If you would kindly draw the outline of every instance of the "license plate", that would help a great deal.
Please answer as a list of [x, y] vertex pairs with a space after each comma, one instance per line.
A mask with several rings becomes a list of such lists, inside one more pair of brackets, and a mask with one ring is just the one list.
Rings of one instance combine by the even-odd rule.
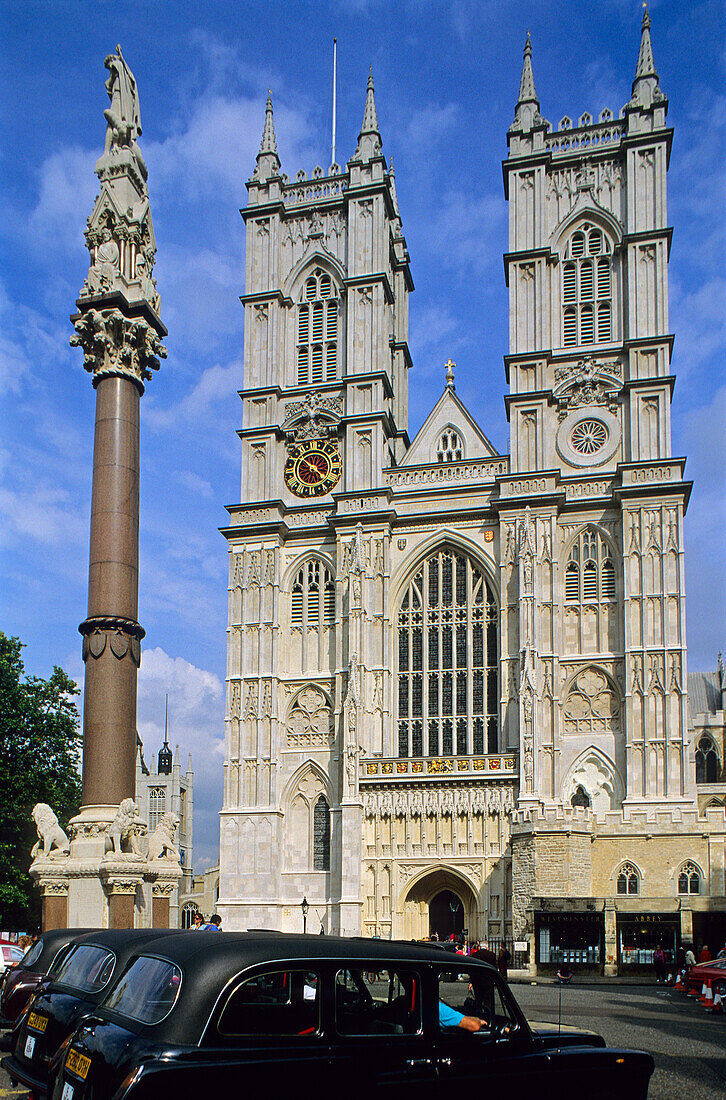
[[36, 1039], [32, 1036], [28, 1036], [25, 1045], [24, 1050], [24, 1054], [26, 1058], [32, 1058]]
[[27, 1022], [28, 1026], [40, 1032], [45, 1032], [48, 1022], [48, 1017], [42, 1015], [31, 1011]]
[[63, 1090], [61, 1096], [61, 1100], [73, 1100], [74, 1088], [72, 1084], [65, 1082]]
[[91, 1059], [71, 1048], [67, 1054], [65, 1064], [66, 1068], [84, 1081], [88, 1073], [91, 1063]]

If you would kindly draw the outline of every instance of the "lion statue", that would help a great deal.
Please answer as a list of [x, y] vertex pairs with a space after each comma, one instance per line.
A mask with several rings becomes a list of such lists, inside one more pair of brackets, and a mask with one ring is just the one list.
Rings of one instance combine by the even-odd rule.
[[160, 818], [158, 826], [150, 837], [149, 841], [148, 860], [168, 858], [179, 861], [179, 851], [174, 845], [174, 835], [179, 822], [178, 814], [171, 812], [165, 812]]
[[124, 859], [144, 859], [139, 847], [135, 827], [140, 811], [134, 800], [130, 797], [122, 800], [113, 820], [107, 828], [106, 849], [110, 850], [112, 857]]
[[60, 825], [57, 816], [48, 804], [37, 803], [32, 810], [32, 817], [36, 827], [38, 839], [31, 852], [31, 859], [41, 856], [47, 857], [57, 854], [70, 855], [69, 838]]

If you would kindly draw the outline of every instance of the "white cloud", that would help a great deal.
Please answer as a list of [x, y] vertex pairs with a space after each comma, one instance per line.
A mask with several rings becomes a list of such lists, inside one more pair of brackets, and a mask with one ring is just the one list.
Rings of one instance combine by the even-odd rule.
[[28, 234], [35, 248], [49, 252], [66, 251], [70, 248], [78, 248], [83, 239], [82, 232], [98, 189], [98, 182], [94, 174], [95, 161], [100, 154], [101, 150], [94, 154], [77, 146], [68, 146], [51, 155], [41, 164], [39, 172], [39, 194], [37, 203], [30, 215], [28, 223]]
[[458, 123], [459, 107], [456, 103], [448, 103], [443, 105], [429, 104], [413, 113], [406, 124], [400, 139], [406, 151], [407, 156], [420, 156], [422, 148], [429, 151]]
[[210, 482], [191, 472], [184, 470], [177, 473], [177, 479], [183, 485], [193, 494], [203, 496], [207, 498], [212, 498], [214, 494], [214, 490]]
[[204, 370], [191, 390], [175, 405], [163, 408], [149, 402], [144, 406], [142, 414], [144, 423], [154, 430], [165, 430], [174, 425], [186, 423], [197, 423], [210, 413], [219, 402], [232, 402], [242, 383], [242, 360], [235, 359], [225, 366], [217, 364]]

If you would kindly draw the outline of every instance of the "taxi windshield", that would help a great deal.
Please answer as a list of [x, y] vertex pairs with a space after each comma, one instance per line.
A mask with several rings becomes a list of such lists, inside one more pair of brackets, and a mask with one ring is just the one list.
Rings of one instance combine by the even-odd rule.
[[116, 957], [110, 950], [90, 945], [78, 945], [64, 960], [54, 979], [59, 983], [86, 992], [98, 992], [108, 983], [112, 975]]
[[144, 1024], [157, 1024], [172, 1010], [181, 984], [181, 972], [178, 967], [162, 959], [142, 956], [134, 961], [125, 974], [104, 1002], [105, 1007]]

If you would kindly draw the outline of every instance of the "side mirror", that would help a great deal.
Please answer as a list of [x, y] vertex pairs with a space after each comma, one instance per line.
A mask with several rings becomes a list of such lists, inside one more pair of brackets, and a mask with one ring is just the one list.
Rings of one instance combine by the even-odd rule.
[[511, 1023], [497, 1023], [494, 1027], [494, 1034], [497, 1040], [507, 1040], [513, 1037], [520, 1031], [520, 1024], [516, 1021]]

